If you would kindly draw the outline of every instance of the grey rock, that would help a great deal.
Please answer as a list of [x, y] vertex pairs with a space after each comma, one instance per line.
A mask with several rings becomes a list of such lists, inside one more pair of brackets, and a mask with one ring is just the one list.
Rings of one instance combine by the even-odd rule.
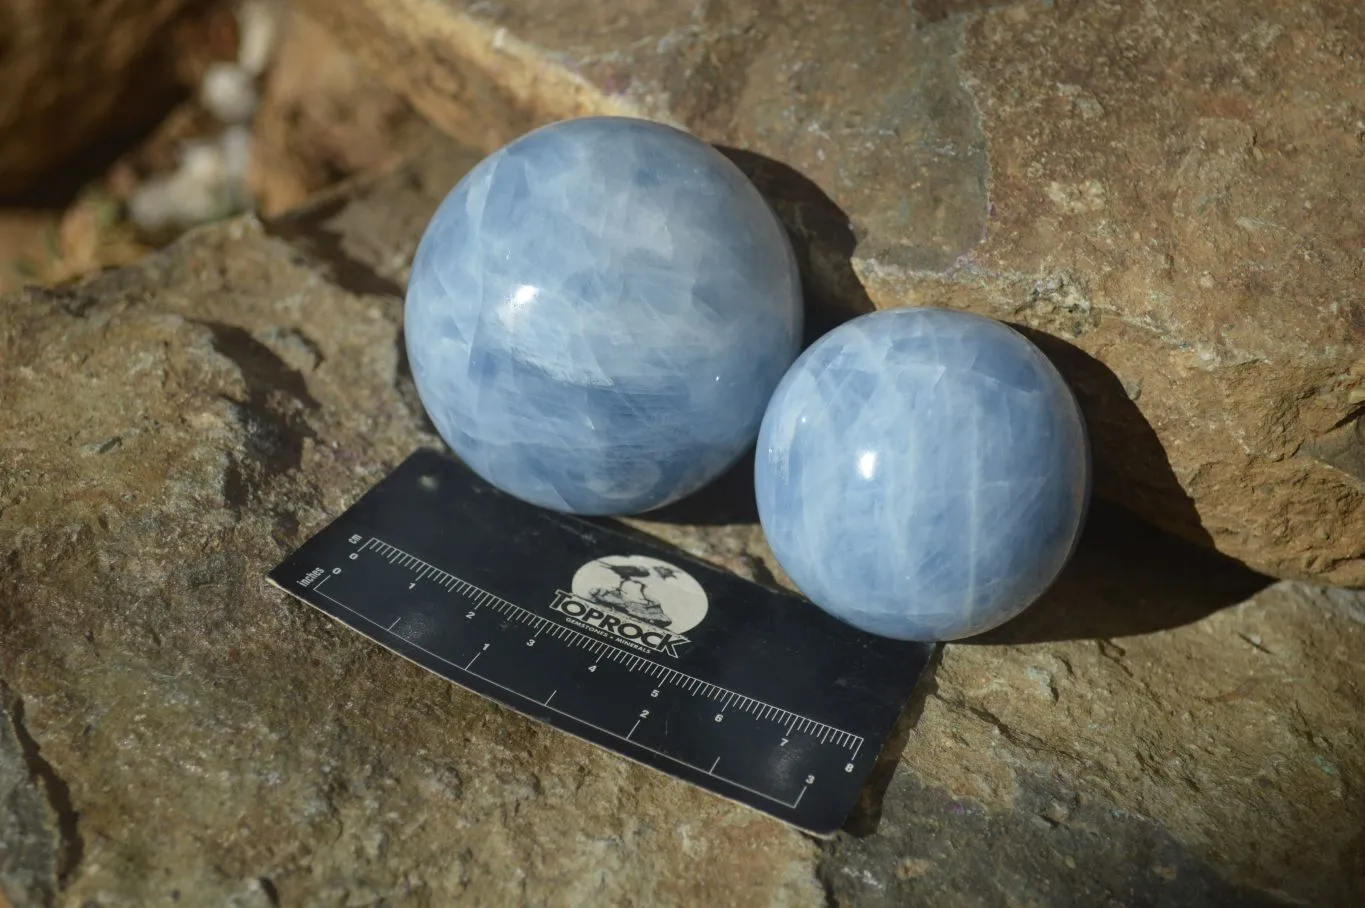
[[64, 841], [54, 803], [66, 807], [63, 783], [51, 772], [23, 723], [23, 703], [4, 683], [0, 681], [0, 897], [6, 894], [15, 905], [50, 905], [57, 893], [59, 869], [69, 869], [79, 857], [79, 839], [72, 828], [66, 829], [70, 839]]

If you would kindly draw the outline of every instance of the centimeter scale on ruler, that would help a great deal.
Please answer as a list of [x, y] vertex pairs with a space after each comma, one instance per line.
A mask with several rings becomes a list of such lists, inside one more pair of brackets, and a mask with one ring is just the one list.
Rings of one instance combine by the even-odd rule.
[[[678, 552], [590, 521], [539, 509], [493, 490], [452, 458], [419, 450], [270, 573], [271, 583], [373, 641], [452, 682], [594, 744], [823, 836], [841, 827], [931, 654], [931, 647], [874, 638], [843, 625], [793, 595], [758, 585]], [[601, 620], [559, 606], [566, 602], [589, 607], [575, 585], [584, 570], [619, 568], [627, 578], [641, 560], [685, 577], [698, 603], [689, 622], [670, 614], [642, 618], [636, 634], [652, 626], [656, 645]], [[598, 615], [631, 617], [607, 603]]]
[[[771, 725], [772, 747], [787, 749], [798, 736], [842, 749], [848, 759], [839, 770], [851, 774], [865, 738], [697, 678], [561, 624], [497, 596], [374, 537], [351, 536], [349, 540], [359, 546], [347, 559], [355, 562], [367, 553], [401, 572], [407, 592], [414, 592], [419, 583], [429, 583], [463, 599], [468, 607], [456, 621], [465, 623], [468, 659], [450, 658], [454, 652], [433, 652], [406, 634], [401, 614], [385, 626], [365, 612], [333, 596], [346, 584], [339, 566], [311, 581], [314, 593], [357, 615], [383, 634], [417, 648], [448, 667], [601, 732], [795, 810], [817, 776], [807, 772], [794, 798], [756, 789], [728, 777], [720, 768], [720, 753], [705, 767], [644, 743], [645, 736], [635, 737], [652, 715], [658, 720], [660, 710], [649, 708], [668, 689], [697, 700], [714, 702], [716, 710], [705, 715], [717, 726], [737, 712]], [[592, 711], [593, 718], [613, 725], [608, 728], [584, 718], [580, 711], [569, 711], [553, 703], [560, 690], [555, 687], [545, 696], [522, 689], [533, 679], [542, 687], [563, 676], [559, 673], [530, 676], [514, 671], [512, 680], [489, 669], [495, 645], [518, 662], [535, 657], [535, 647], [544, 637], [584, 651], [591, 660], [568, 668], [596, 676], [604, 662], [632, 675], [653, 679], [640, 709], [622, 707], [626, 698], [605, 716]], [[804, 741], [791, 752], [809, 750]], [[474, 668], [481, 658], [486, 658], [482, 669]], [[330, 591], [322, 589], [332, 579]]]

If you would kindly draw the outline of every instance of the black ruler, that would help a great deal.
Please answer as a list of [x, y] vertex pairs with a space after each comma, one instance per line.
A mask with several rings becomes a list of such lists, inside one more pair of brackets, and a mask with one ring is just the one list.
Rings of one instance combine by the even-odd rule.
[[844, 822], [931, 655], [931, 646], [876, 638], [836, 621], [800, 597], [761, 586], [636, 536], [523, 503], [490, 487], [457, 461], [439, 452], [419, 450], [268, 575], [272, 583], [352, 629], [444, 678], [552, 726], [819, 835], [833, 834]]

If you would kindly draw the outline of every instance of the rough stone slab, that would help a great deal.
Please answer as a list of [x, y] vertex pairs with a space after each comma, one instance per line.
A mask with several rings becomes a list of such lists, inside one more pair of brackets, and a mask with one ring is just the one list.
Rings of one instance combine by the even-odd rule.
[[[5, 893], [9, 893], [13, 902], [21, 905], [50, 903], [58, 888], [59, 859], [70, 865], [74, 856], [73, 842], [64, 843], [44, 775], [47, 767], [24, 727], [22, 701], [0, 681], [0, 908], [6, 908]], [[59, 786], [54, 794], [60, 799], [62, 793]]]
[[25, 726], [70, 792], [84, 851], [58, 902], [74, 906], [217, 905], [462, 904], [714, 904], [726, 891], [755, 904], [820, 905], [811, 841], [775, 823], [507, 713], [383, 651], [282, 596], [264, 582], [267, 569], [418, 445], [433, 442], [399, 392], [400, 306], [394, 298], [345, 291], [296, 249], [247, 220], [199, 232], [144, 265], [73, 289], [34, 292], [3, 301], [0, 444], [0, 667], [25, 704]]
[[[248, 219], [201, 230], [138, 266], [57, 290], [32, 290], [0, 301], [0, 681], [0, 789], [19, 792], [0, 812], [35, 842], [27, 866], [56, 881], [56, 895], [29, 898], [0, 854], [0, 888], [16, 906], [275, 905], [904, 905], [908, 904], [1361, 905], [1365, 895], [1359, 792], [1365, 784], [1365, 595], [1266, 580], [1101, 505], [1055, 593], [989, 639], [951, 646], [913, 704], [849, 830], [827, 845], [488, 704], [371, 645], [267, 585], [264, 572], [420, 444], [433, 444], [402, 368], [399, 287], [422, 223], [472, 154], [437, 146], [419, 162], [375, 183], [360, 183], [267, 228]], [[751, 578], [782, 580], [755, 524], [741, 470], [698, 498], [637, 527]]]
[[546, 120], [589, 113], [629, 113], [676, 122], [729, 149], [769, 194], [798, 240], [816, 303], [845, 313], [907, 303], [974, 309], [1033, 329], [1079, 391], [1095, 440], [1098, 491], [1186, 539], [1211, 545], [1273, 576], [1365, 585], [1365, 475], [1360, 418], [1365, 402], [1365, 234], [1359, 212], [1365, 208], [1365, 8], [1351, 0], [1328, 0], [1310, 7], [1229, 0], [1208, 3], [938, 0], [805, 4], [752, 0], [682, 4], [661, 0], [609, 4], [536, 0], [300, 0], [440, 127], [487, 151]]

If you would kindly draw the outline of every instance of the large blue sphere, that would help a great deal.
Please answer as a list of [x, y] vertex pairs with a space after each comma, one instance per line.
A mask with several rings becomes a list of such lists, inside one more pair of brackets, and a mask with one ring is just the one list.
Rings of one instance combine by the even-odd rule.
[[406, 300], [404, 334], [417, 391], [436, 428], [461, 459], [488, 482], [520, 498], [554, 510], [597, 515], [639, 513], [681, 499], [723, 473], [754, 443], [767, 399], [799, 351], [802, 320], [800, 283], [793, 251], [782, 226], [750, 181], [721, 153], [685, 132], [649, 121], [595, 116], [562, 122], [531, 132], [482, 161], [450, 193], [431, 220], [416, 254]]
[[1082, 416], [1068, 386], [1037, 348], [1009, 326], [984, 317], [944, 309], [905, 308], [864, 315], [829, 332], [802, 354], [774, 393], [761, 427], [755, 473], [759, 516], [775, 557], [797, 586], [817, 605], [853, 626], [884, 636], [909, 640], [949, 640], [977, 634], [1006, 622], [1036, 600], [1052, 583], [1070, 557], [1084, 521], [1090, 490], [1090, 453]]

